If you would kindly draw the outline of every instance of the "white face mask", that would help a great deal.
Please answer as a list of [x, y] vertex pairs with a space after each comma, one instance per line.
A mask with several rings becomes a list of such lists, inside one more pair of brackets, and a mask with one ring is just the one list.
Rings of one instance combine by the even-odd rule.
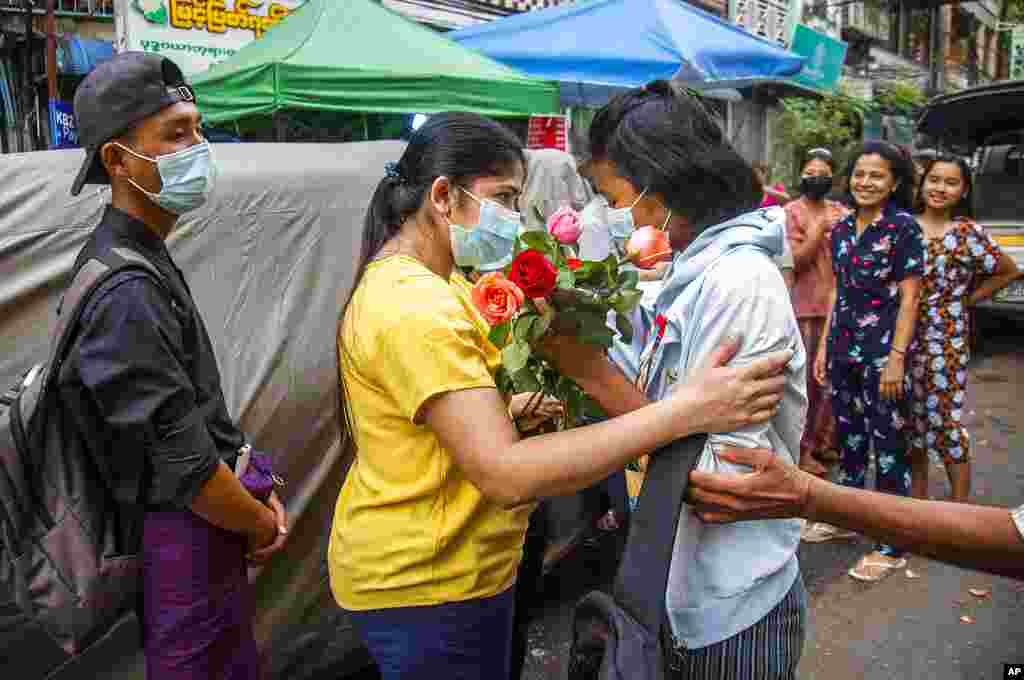
[[115, 142], [122, 149], [139, 158], [156, 164], [162, 183], [161, 192], [155, 193], [147, 191], [130, 178], [130, 182], [156, 204], [172, 214], [181, 215], [199, 208], [205, 204], [214, 186], [217, 172], [217, 168], [209, 142], [203, 141], [181, 151], [152, 158], [141, 154], [119, 143]]

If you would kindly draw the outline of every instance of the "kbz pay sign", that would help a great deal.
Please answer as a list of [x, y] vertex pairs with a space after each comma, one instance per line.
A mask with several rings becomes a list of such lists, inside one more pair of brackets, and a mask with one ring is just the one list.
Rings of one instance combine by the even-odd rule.
[[56, 149], [75, 148], [79, 146], [77, 128], [72, 108], [69, 104], [59, 100], [49, 100], [49, 119], [51, 135], [51, 148]]

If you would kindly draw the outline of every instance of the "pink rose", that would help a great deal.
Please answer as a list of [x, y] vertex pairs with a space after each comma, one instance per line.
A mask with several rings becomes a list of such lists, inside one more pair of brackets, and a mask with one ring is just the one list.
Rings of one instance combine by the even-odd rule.
[[474, 286], [471, 292], [471, 297], [474, 304], [490, 325], [496, 325], [509, 321], [521, 307], [525, 300], [524, 294], [516, 284], [509, 280], [500, 272], [491, 272], [481, 277]]
[[547, 224], [547, 228], [550, 234], [558, 241], [563, 244], [568, 245], [575, 244], [578, 240], [582, 232], [582, 225], [578, 214], [570, 206], [563, 206], [549, 217]]

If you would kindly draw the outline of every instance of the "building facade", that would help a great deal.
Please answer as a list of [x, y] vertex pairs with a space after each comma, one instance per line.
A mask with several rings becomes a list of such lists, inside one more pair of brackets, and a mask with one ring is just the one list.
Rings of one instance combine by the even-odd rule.
[[[47, 34], [45, 2], [24, 0], [0, 0], [0, 152], [6, 153], [30, 151], [48, 148], [50, 139], [48, 87], [46, 77]], [[75, 87], [96, 63], [112, 54], [115, 37], [113, 0], [56, 0], [58, 98], [66, 102], [71, 101]]]
[[833, 33], [851, 44], [847, 63], [850, 75], [875, 81], [894, 80], [913, 81], [931, 94], [983, 84], [1006, 76], [999, 73], [1000, 57], [999, 22], [1003, 0], [979, 0], [971, 2], [904, 0], [837, 3], [826, 0], [809, 0], [803, 12], [803, 22]]

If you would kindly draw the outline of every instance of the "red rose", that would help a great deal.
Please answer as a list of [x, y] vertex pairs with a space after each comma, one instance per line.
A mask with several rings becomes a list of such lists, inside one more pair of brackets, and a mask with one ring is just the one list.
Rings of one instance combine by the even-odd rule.
[[583, 264], [581, 260], [573, 258], [567, 259], [567, 266], [569, 269], [574, 271], [579, 269]]
[[540, 252], [532, 249], [521, 252], [512, 262], [508, 277], [513, 282], [523, 291], [526, 296], [533, 299], [546, 297], [555, 288], [557, 277], [557, 269], [553, 263]]

